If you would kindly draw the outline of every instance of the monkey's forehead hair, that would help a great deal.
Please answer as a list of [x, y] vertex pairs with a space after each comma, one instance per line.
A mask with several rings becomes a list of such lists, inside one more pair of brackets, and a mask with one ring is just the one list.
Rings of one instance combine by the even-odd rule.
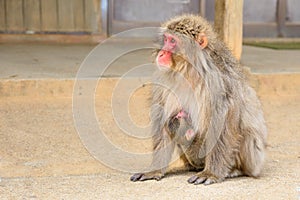
[[200, 33], [204, 33], [209, 37], [215, 37], [215, 35], [212, 27], [207, 20], [206, 20], [200, 16], [194, 15], [181, 15], [183, 16], [178, 16], [162, 24], [162, 28], [165, 29], [169, 30], [178, 34], [182, 34], [190, 37], [191, 38], [196, 40], [198, 36]]

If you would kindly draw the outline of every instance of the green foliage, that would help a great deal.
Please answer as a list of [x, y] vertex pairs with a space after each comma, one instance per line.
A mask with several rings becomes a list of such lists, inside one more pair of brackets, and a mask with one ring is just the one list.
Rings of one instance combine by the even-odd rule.
[[245, 42], [243, 43], [244, 45], [253, 46], [267, 48], [269, 48], [279, 50], [299, 50], [300, 48], [300, 42]]

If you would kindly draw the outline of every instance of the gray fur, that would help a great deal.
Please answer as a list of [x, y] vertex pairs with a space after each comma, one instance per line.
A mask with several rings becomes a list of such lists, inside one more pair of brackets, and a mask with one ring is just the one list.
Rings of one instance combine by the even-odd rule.
[[[260, 103], [253, 89], [247, 84], [243, 70], [224, 43], [217, 38], [210, 25], [202, 17], [188, 15], [175, 18], [164, 25], [164, 31], [174, 34], [180, 39], [181, 45], [177, 53], [173, 55], [174, 65], [170, 70], [158, 70], [154, 75], [154, 84], [152, 95], [152, 110], [151, 115], [152, 123], [154, 155], [153, 160], [153, 166], [161, 166], [154, 172], [146, 173], [141, 175], [143, 180], [150, 179], [154, 177], [163, 177], [171, 157], [174, 147], [177, 143], [182, 149], [184, 159], [188, 164], [200, 170], [204, 167], [203, 171], [190, 178], [189, 182], [195, 184], [209, 184], [222, 181], [227, 177], [232, 177], [240, 175], [246, 175], [255, 177], [259, 176], [264, 163], [267, 132]], [[193, 129], [197, 134], [190, 145], [186, 147], [174, 140], [166, 128], [166, 123], [177, 112], [184, 109], [190, 116]], [[207, 47], [202, 50], [196, 41], [198, 33], [206, 33], [209, 42]], [[142, 179], [135, 175], [130, 179], [136, 181]]]

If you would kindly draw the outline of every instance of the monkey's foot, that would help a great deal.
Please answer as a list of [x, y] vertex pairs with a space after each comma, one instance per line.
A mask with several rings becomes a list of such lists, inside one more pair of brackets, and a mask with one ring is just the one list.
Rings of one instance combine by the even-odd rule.
[[209, 172], [202, 171], [204, 172], [200, 172], [188, 179], [188, 182], [191, 184], [197, 185], [200, 184], [209, 185], [215, 183], [221, 182], [223, 180], [221, 179]]
[[134, 182], [139, 181], [152, 180], [156, 180], [158, 181], [162, 179], [164, 175], [160, 172], [158, 171], [154, 171], [156, 172], [142, 173], [137, 173], [132, 176], [131, 176], [130, 180]]

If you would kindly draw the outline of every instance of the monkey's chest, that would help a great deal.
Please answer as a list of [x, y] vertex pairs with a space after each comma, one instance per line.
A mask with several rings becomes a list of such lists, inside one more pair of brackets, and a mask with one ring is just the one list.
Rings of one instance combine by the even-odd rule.
[[166, 117], [167, 118], [171, 116], [174, 112], [175, 111], [182, 110], [186, 111], [189, 115], [197, 115], [199, 111], [199, 104], [196, 100], [194, 94], [190, 94], [189, 92], [185, 92], [185, 90], [174, 90], [173, 93], [169, 93], [165, 96], [163, 106], [164, 104], [164, 113]]

